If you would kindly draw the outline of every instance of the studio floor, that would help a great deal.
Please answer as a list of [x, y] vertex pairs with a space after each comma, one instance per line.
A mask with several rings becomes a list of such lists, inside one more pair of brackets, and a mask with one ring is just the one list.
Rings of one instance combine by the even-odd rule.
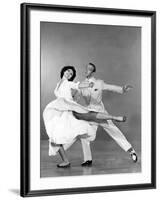
[[48, 140], [41, 140], [41, 151], [40, 176], [44, 178], [45, 177], [53, 177], [66, 176], [89, 175], [108, 174], [131, 173], [136, 173], [141, 172], [141, 155], [140, 146], [139, 142], [135, 141], [131, 141], [138, 155], [138, 162], [134, 163], [131, 159], [130, 155], [126, 152], [123, 151], [112, 139], [108, 141], [109, 140], [100, 140], [96, 139], [91, 145], [92, 154], [93, 158], [93, 163], [91, 167], [82, 167], [81, 164], [83, 162], [83, 158], [81, 145], [80, 141], [75, 142], [67, 152], [68, 157], [70, 161], [71, 165], [69, 168], [57, 168], [57, 164], [61, 162], [59, 155], [54, 156], [48, 156]]

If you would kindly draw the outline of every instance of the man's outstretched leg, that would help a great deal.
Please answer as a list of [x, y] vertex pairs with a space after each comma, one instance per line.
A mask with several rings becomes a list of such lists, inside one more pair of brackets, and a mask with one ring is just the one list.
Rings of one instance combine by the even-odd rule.
[[72, 111], [73, 114], [77, 119], [82, 120], [93, 122], [100, 123], [106, 123], [107, 120], [114, 120], [119, 122], [123, 122], [126, 121], [126, 117], [124, 116], [114, 116], [109, 114], [105, 112], [97, 112], [91, 111], [87, 113], [78, 113], [74, 111]]
[[118, 127], [116, 127], [112, 121], [108, 121], [108, 123], [104, 124], [100, 124], [104, 129], [118, 144], [122, 149], [130, 154], [131, 158], [134, 161], [132, 162], [137, 162], [138, 158], [138, 157], [134, 149], [131, 144], [130, 144], [126, 138], [123, 134]]

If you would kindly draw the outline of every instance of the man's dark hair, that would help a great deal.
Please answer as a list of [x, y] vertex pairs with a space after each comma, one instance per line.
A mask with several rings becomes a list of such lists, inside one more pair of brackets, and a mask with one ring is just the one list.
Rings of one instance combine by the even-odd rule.
[[76, 71], [74, 67], [75, 66], [64, 66], [61, 70], [60, 74], [60, 78], [62, 78], [64, 74], [64, 72], [68, 70], [69, 69], [71, 69], [73, 71], [73, 75], [72, 76], [68, 81], [73, 81], [75, 79], [76, 75]]
[[89, 63], [89, 66], [90, 64], [93, 68], [93, 72], [96, 72], [96, 67], [93, 63]]

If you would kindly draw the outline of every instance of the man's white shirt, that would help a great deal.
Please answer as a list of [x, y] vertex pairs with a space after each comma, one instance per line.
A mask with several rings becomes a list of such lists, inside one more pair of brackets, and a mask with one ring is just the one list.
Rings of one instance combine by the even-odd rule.
[[94, 83], [93, 87], [82, 90], [82, 94], [83, 96], [88, 98], [90, 102], [89, 103], [88, 107], [95, 110], [95, 111], [100, 112], [108, 112], [105, 109], [104, 105], [102, 101], [102, 94], [103, 90], [106, 90], [115, 92], [123, 94], [123, 88], [119, 86], [108, 84], [106, 84], [103, 80], [97, 79], [93, 78], [95, 77], [90, 77], [92, 78], [86, 79], [86, 81]]

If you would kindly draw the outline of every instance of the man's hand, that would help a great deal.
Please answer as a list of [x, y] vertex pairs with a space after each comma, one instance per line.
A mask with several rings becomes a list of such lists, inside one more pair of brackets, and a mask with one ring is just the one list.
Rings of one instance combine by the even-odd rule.
[[123, 88], [123, 93], [127, 92], [133, 88], [133, 86], [129, 85], [124, 85]]

